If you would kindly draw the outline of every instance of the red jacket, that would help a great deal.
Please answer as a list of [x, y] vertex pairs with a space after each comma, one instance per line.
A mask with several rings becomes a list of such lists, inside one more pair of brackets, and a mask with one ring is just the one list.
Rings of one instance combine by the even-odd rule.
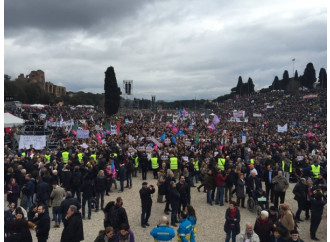
[[227, 179], [227, 175], [224, 176], [220, 173], [222, 172], [220, 172], [216, 174], [214, 178], [215, 180], [215, 184], [217, 187], [220, 186], [225, 186], [225, 180]]

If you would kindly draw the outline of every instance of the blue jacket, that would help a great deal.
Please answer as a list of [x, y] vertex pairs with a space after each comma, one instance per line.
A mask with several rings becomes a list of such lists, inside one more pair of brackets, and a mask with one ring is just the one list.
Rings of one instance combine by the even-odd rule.
[[179, 227], [177, 231], [178, 233], [178, 241], [186, 242], [190, 241], [191, 233], [193, 229], [192, 225], [190, 221], [186, 219], [182, 219], [181, 218]]
[[192, 229], [190, 241], [193, 242], [197, 241], [195, 240], [196, 236], [196, 219], [193, 217], [189, 215], [188, 214], [187, 218], [191, 223], [193, 228]]
[[31, 179], [27, 181], [25, 188], [23, 188], [23, 193], [29, 197], [30, 196], [32, 197], [34, 193], [35, 189], [35, 180], [36, 179], [32, 178]]
[[150, 231], [150, 235], [152, 235], [156, 242], [164, 241], [171, 241], [175, 236], [175, 232], [173, 228], [169, 227], [166, 225], [159, 225], [158, 227], [154, 228]]

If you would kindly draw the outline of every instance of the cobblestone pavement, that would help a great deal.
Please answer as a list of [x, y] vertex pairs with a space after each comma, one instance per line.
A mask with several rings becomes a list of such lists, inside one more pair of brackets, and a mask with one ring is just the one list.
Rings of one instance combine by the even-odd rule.
[[[142, 185], [141, 173], [137, 178], [133, 178], [133, 185], [132, 189], [125, 189], [124, 193], [119, 193], [114, 188], [109, 196], [105, 196], [105, 204], [110, 201], [114, 201], [120, 195], [123, 199], [123, 206], [127, 212], [130, 225], [135, 237], [135, 241], [139, 242], [150, 241], [154, 241], [150, 235], [150, 231], [157, 223], [159, 219], [163, 214], [165, 203], [157, 203], [157, 190], [153, 197], [153, 203], [151, 215], [149, 221], [150, 227], [144, 228], [140, 227], [141, 204], [139, 194]], [[206, 202], [206, 193], [198, 192], [196, 188], [191, 188], [191, 205], [195, 207], [197, 218], [197, 236], [196, 241], [202, 241], [206, 242], [221, 241], [225, 241], [225, 233], [223, 229], [225, 218], [225, 212], [228, 206], [228, 203], [221, 207], [218, 205], [209, 206]], [[102, 211], [96, 212], [92, 211], [92, 220], [83, 220], [85, 242], [92, 242], [98, 234], [99, 230], [103, 229], [103, 220], [104, 216]], [[327, 218], [327, 210], [325, 206], [323, 217], [316, 236], [322, 241], [326, 241], [327, 237], [327, 230], [326, 226]], [[245, 228], [245, 224], [248, 222], [254, 223], [256, 218], [256, 214], [251, 212], [246, 209], [240, 209], [241, 215], [241, 230]], [[309, 234], [310, 219], [299, 223], [298, 228], [301, 238], [306, 242], [311, 240]], [[55, 222], [51, 222], [51, 228], [48, 242], [55, 242], [60, 241], [61, 234], [63, 229], [63, 224], [58, 228], [53, 228]], [[297, 209], [297, 203], [293, 198], [292, 190], [295, 184], [291, 184], [287, 192], [285, 201], [289, 203], [294, 213]], [[152, 173], [148, 172], [148, 182], [156, 187], [157, 180], [152, 179]], [[35, 231], [31, 231], [33, 236], [33, 241], [37, 241], [35, 235]], [[301, 217], [303, 220], [305, 215], [303, 211]]]

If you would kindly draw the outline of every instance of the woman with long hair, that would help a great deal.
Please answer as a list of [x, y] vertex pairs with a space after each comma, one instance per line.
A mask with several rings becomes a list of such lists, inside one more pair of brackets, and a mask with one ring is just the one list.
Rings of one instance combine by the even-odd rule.
[[191, 242], [195, 242], [196, 240], [195, 241], [196, 235], [196, 225], [197, 219], [195, 210], [191, 205], [187, 205], [186, 208], [186, 213], [188, 214], [187, 218], [191, 223], [193, 228], [192, 231], [190, 239]]

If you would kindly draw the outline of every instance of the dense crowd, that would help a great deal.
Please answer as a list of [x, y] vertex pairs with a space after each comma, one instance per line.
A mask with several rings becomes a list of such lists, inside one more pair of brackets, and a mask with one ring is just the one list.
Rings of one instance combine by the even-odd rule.
[[[145, 111], [123, 112], [108, 118], [101, 110], [88, 108], [58, 107], [32, 108], [8, 110], [14, 114], [27, 120], [29, 127], [40, 124], [38, 132], [52, 131], [51, 139], [59, 141], [59, 147], [36, 150], [32, 145], [19, 150], [8, 144], [4, 146], [5, 188], [8, 205], [5, 209], [5, 241], [32, 241], [30, 229], [35, 229], [39, 241], [47, 241], [52, 217], [55, 227], [64, 226], [60, 241], [79, 241], [84, 240], [83, 219], [89, 219], [101, 209], [104, 213], [104, 228], [94, 241], [135, 241], [121, 197], [105, 205], [104, 198], [116, 189], [121, 192], [134, 186], [132, 177], [141, 172], [144, 181], [150, 169], [157, 182], [157, 188], [144, 182], [140, 191], [141, 205], [141, 227], [149, 226], [152, 203], [151, 194], [157, 193], [157, 202], [164, 202], [164, 212], [170, 219], [165, 216], [160, 219], [158, 226], [149, 233], [158, 241], [170, 241], [175, 235], [173, 227], [177, 227], [178, 240], [195, 241], [197, 220], [194, 209], [191, 205], [191, 189], [204, 190], [207, 203], [211, 206], [228, 204], [224, 226], [227, 241], [302, 241], [298, 234], [297, 224], [302, 221], [300, 212], [305, 211], [305, 219], [311, 221], [310, 232], [311, 239], [317, 240], [317, 228], [321, 221], [323, 208], [326, 203], [327, 152], [326, 105], [326, 92], [321, 90], [305, 91], [298, 95], [288, 95], [282, 92], [258, 94], [221, 103], [215, 109], [198, 112], [179, 110], [169, 112], [161, 111], [156, 114]], [[46, 127], [49, 120], [57, 122], [72, 120], [80, 129], [89, 130], [89, 138], [83, 139], [77, 137], [71, 126]], [[254, 225], [248, 223], [242, 233], [240, 227], [240, 209], [258, 210], [259, 216]], [[290, 204], [284, 199], [290, 183], [296, 183], [293, 190], [298, 207], [298, 211], [291, 211]], [[233, 122], [233, 110], [245, 110], [245, 116]], [[15, 134], [19, 130], [14, 128], [5, 133], [7, 138]], [[277, 127], [287, 125], [287, 131], [279, 132]], [[109, 130], [112, 125], [117, 125], [115, 135]], [[318, 94], [310, 99], [309, 94]]]

